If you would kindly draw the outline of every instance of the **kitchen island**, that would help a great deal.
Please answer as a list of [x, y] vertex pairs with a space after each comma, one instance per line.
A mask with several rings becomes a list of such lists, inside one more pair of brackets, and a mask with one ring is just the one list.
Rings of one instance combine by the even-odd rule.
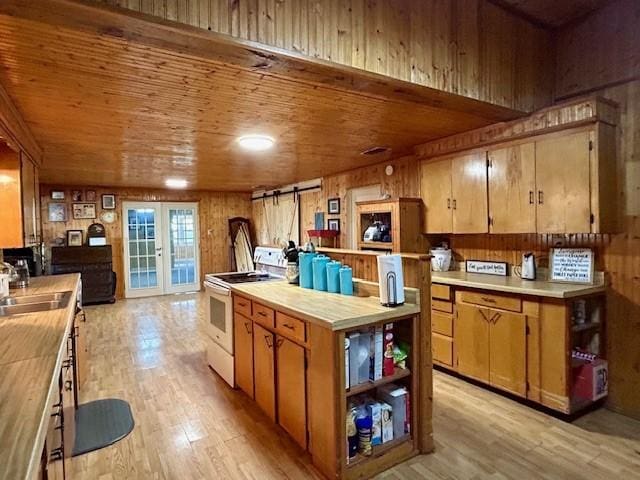
[[[431, 397], [432, 387], [431, 350], [422, 340], [430, 338], [429, 311], [421, 313], [420, 291], [405, 287], [405, 304], [395, 308], [384, 307], [379, 303], [377, 283], [354, 280], [354, 297], [305, 289], [280, 281], [233, 284], [235, 361], [237, 386], [254, 399], [260, 408], [304, 449], [310, 453], [313, 464], [328, 478], [367, 478], [420, 453], [427, 453], [433, 450]], [[394, 431], [394, 440], [374, 446], [367, 456], [360, 453], [349, 458], [346, 426], [348, 405], [362, 395], [375, 396], [379, 389], [387, 385], [396, 386], [408, 392], [409, 406], [406, 431], [399, 435]], [[354, 334], [393, 323], [394, 337], [410, 345], [406, 368], [396, 367], [390, 375], [348, 387], [347, 376], [349, 371], [345, 364], [345, 339]]]
[[[80, 274], [68, 274], [33, 278], [29, 287], [11, 291], [11, 296], [21, 296], [68, 292], [68, 302], [65, 307], [53, 310], [7, 316], [0, 320], [0, 408], [0, 479], [9, 480], [41, 478], [44, 470], [49, 470], [49, 478], [60, 478], [56, 472], [64, 469], [63, 457], [70, 458], [72, 443], [72, 423], [74, 404], [73, 391], [75, 364], [76, 359], [71, 356], [70, 348], [76, 310], [76, 303], [80, 282]], [[60, 423], [65, 415], [63, 411], [68, 414], [66, 428]]]

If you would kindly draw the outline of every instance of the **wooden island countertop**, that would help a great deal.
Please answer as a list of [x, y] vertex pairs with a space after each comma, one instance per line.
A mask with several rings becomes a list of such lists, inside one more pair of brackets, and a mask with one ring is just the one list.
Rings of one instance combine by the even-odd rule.
[[71, 291], [71, 298], [66, 308], [42, 312], [16, 315], [0, 318], [0, 367], [2, 371], [0, 378], [0, 480], [33, 479], [39, 466], [51, 413], [51, 408], [68, 339], [75, 314], [80, 275], [75, 273], [65, 275], [37, 277], [31, 279], [30, 287], [11, 291], [11, 296], [18, 296]]
[[[420, 314], [419, 290], [406, 288], [406, 301], [403, 305], [391, 308], [381, 305], [378, 297], [372, 296], [349, 296], [310, 289], [305, 289], [282, 280], [262, 282], [234, 284], [231, 288], [233, 292], [289, 314], [331, 330], [335, 331], [358, 327], [409, 316]], [[366, 283], [371, 288], [377, 289], [377, 285], [370, 282], [355, 281], [361, 284]]]

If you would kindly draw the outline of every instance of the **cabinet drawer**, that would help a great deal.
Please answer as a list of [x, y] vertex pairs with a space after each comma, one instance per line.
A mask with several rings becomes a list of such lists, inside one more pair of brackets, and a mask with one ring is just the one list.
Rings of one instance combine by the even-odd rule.
[[234, 296], [233, 303], [234, 311], [243, 315], [248, 318], [251, 318], [251, 301], [243, 297]]
[[432, 337], [432, 348], [433, 360], [449, 366], [453, 366], [453, 339], [433, 332]]
[[253, 313], [252, 317], [255, 322], [269, 328], [275, 328], [275, 314], [274, 310], [263, 305], [255, 302], [252, 303], [253, 309]]
[[304, 343], [306, 340], [306, 325], [304, 321], [295, 318], [277, 311], [276, 316], [276, 331], [282, 335], [296, 341]]
[[452, 337], [453, 335], [453, 316], [451, 315], [436, 311], [432, 311], [432, 332]]
[[451, 287], [448, 285], [436, 284], [432, 284], [431, 289], [431, 293], [432, 299], [439, 299], [449, 301], [451, 300]]
[[434, 299], [432, 299], [432, 309], [435, 310], [451, 314], [452, 312], [453, 314], [453, 304], [452, 302]]
[[522, 312], [522, 302], [521, 298], [484, 292], [466, 291], [462, 291], [459, 298], [463, 302], [512, 311], [517, 312]]

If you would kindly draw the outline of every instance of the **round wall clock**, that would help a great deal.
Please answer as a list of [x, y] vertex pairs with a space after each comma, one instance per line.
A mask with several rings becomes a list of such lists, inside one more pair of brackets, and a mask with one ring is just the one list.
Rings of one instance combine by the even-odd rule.
[[114, 222], [116, 218], [116, 215], [114, 211], [110, 210], [104, 210], [100, 215], [100, 219], [104, 222], [109, 224]]

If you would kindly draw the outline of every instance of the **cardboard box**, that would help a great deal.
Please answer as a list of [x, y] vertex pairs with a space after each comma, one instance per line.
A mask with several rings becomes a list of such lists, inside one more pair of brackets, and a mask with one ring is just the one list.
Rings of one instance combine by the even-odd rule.
[[371, 418], [372, 418], [372, 445], [378, 445], [382, 444], [382, 432], [381, 413], [382, 404], [378, 402], [371, 402], [368, 406]]
[[381, 326], [377, 327], [372, 327], [371, 332], [370, 370], [370, 381], [376, 381], [381, 379], [383, 375], [383, 331]]
[[405, 429], [407, 405], [407, 392], [408, 394], [407, 388], [391, 383], [377, 389], [377, 397], [391, 406], [392, 410], [393, 438], [399, 438], [405, 435]]
[[380, 404], [381, 406], [381, 430], [382, 442], [383, 444], [393, 440], [393, 411], [391, 405], [384, 402]]

